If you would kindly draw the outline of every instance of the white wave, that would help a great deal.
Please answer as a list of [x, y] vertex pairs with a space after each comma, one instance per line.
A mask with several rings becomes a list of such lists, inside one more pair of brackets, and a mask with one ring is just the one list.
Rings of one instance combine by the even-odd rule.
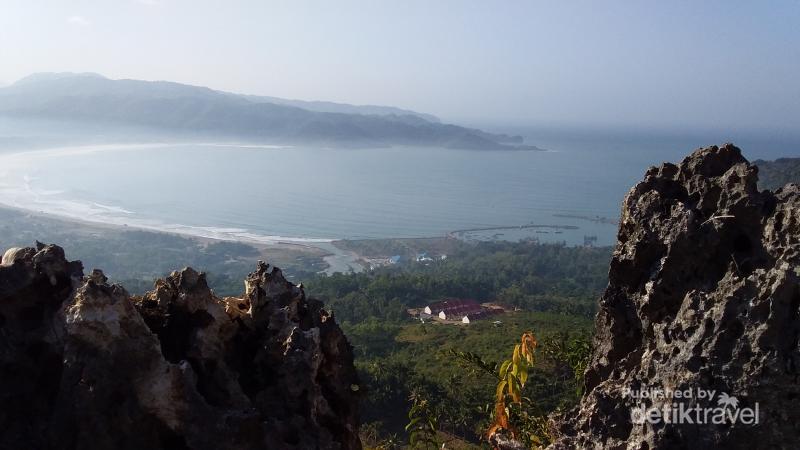
[[135, 212], [120, 207], [104, 205], [94, 202], [85, 202], [68, 199], [43, 199], [35, 193], [21, 194], [19, 189], [13, 189], [9, 196], [9, 189], [0, 189], [0, 203], [15, 208], [37, 212], [45, 212], [49, 215], [84, 222], [140, 229], [151, 231], [178, 234], [187, 236], [262, 244], [289, 243], [304, 243], [308, 244], [333, 242], [333, 238], [317, 238], [259, 234], [243, 228], [202, 226], [168, 223], [137, 217]]
[[176, 143], [116, 144], [69, 146], [37, 150], [19, 151], [0, 154], [0, 163], [10, 174], [18, 177], [16, 182], [6, 179], [4, 183], [0, 183], [0, 203], [16, 208], [38, 212], [45, 212], [49, 215], [86, 222], [119, 226], [198, 237], [263, 244], [286, 242], [291, 243], [324, 244], [335, 240], [331, 238], [299, 237], [278, 235], [259, 234], [243, 228], [204, 226], [165, 223], [140, 217], [134, 212], [119, 206], [107, 205], [91, 201], [83, 201], [72, 199], [58, 198], [65, 191], [36, 189], [34, 183], [38, 178], [26, 173], [19, 175], [21, 171], [34, 166], [36, 158], [45, 158], [84, 155], [100, 152], [127, 151], [189, 145], [197, 146], [278, 149], [292, 148], [287, 146], [231, 143]]
[[257, 144], [224, 143], [193, 143], [189, 144], [180, 144], [183, 145], [190, 145], [210, 147], [230, 147], [234, 148], [257, 149], [289, 149], [294, 148], [293, 146], [281, 145]]
[[180, 225], [183, 227], [194, 230], [195, 229], [208, 232], [225, 234], [226, 233], [230, 234], [235, 233], [240, 233], [248, 231], [242, 228], [230, 228], [220, 227], [202, 226], [198, 226]]
[[139, 149], [145, 149], [160, 148], [179, 145], [181, 144], [163, 143], [149, 143], [145, 144], [105, 144], [57, 147], [35, 150], [23, 150], [6, 153], [0, 155], [0, 160], [5, 164], [12, 164], [18, 162], [29, 162], [33, 159], [38, 158], [45, 158], [67, 156], [84, 155], [99, 152], [122, 151], [127, 151]]
[[51, 196], [60, 195], [64, 193], [66, 191], [61, 190], [57, 190], [37, 189], [36, 193], [41, 196]]
[[334, 239], [326, 238], [293, 237], [277, 235], [262, 235], [245, 232], [243, 233], [234, 233], [233, 236], [246, 240], [250, 240], [258, 242], [289, 242], [312, 243], [329, 243], [334, 241]]
[[140, 149], [153, 149], [169, 147], [194, 146], [229, 148], [262, 149], [291, 149], [293, 146], [262, 144], [225, 143], [203, 142], [199, 143], [193, 142], [158, 142], [156, 143], [122, 144], [100, 144], [56, 147], [34, 150], [16, 150], [0, 154], [0, 160], [5, 164], [10, 164], [16, 162], [30, 162], [31, 158], [43, 158], [83, 155], [100, 152], [123, 151], [130, 151]]
[[125, 214], [134, 214], [134, 212], [123, 208], [118, 206], [114, 206], [104, 205], [93, 201], [93, 205], [99, 208], [112, 212], [120, 213]]

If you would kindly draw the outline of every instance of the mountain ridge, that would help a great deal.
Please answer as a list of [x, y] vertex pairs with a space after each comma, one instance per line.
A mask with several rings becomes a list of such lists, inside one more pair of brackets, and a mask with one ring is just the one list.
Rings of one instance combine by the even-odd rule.
[[759, 168], [759, 187], [763, 189], [769, 189], [774, 190], [779, 188], [788, 183], [800, 183], [800, 158], [784, 157], [772, 161], [768, 161], [759, 159], [752, 162]]
[[350, 146], [375, 146], [408, 145], [491, 150], [540, 150], [534, 146], [524, 145], [521, 137], [490, 133], [480, 130], [442, 123], [432, 116], [391, 107], [350, 105], [327, 102], [311, 102], [238, 94], [167, 81], [113, 80], [94, 73], [39, 73], [23, 78], [12, 85], [0, 89], [0, 115], [18, 118], [36, 118], [134, 125], [180, 133], [213, 134], [280, 143], [302, 143]]

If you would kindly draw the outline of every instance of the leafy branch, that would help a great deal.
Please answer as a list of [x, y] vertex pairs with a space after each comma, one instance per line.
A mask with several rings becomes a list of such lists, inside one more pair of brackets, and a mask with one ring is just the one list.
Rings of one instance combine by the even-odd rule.
[[438, 449], [440, 445], [437, 438], [438, 418], [431, 410], [427, 400], [422, 398], [416, 393], [412, 393], [410, 399], [412, 402], [412, 406], [408, 414], [409, 422], [404, 429], [410, 434], [409, 441], [410, 447], [415, 449], [419, 448], [426, 449]]
[[522, 405], [522, 391], [528, 378], [528, 369], [534, 364], [534, 352], [538, 342], [531, 331], [522, 334], [520, 343], [514, 346], [512, 358], [503, 362], [498, 371], [499, 382], [496, 388], [495, 400], [494, 419], [487, 432], [489, 438], [499, 431], [504, 430], [510, 432], [512, 436], [516, 436], [519, 431], [509, 422], [511, 404]]
[[458, 351], [453, 349], [449, 349], [445, 351], [445, 353], [457, 359], [462, 367], [469, 369], [473, 374], [477, 369], [493, 377], [499, 379], [498, 366], [496, 362], [487, 361], [485, 360], [475, 353]]

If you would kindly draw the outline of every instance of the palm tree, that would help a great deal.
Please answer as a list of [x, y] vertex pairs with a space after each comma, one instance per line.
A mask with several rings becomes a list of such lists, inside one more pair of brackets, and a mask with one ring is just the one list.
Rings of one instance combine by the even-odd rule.
[[723, 406], [725, 408], [729, 407], [733, 409], [737, 408], [739, 401], [735, 396], [731, 396], [724, 392], [720, 394], [716, 404]]

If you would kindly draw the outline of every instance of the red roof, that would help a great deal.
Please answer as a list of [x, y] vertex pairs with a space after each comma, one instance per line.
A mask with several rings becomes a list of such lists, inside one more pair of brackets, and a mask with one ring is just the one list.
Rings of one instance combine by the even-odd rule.
[[485, 308], [476, 313], [472, 313], [468, 314], [468, 317], [472, 320], [480, 319], [494, 315], [499, 313], [499, 311], [487, 308]]
[[428, 305], [433, 313], [437, 313], [444, 310], [446, 314], [451, 310], [455, 308], [474, 307], [480, 308], [480, 304], [476, 300], [470, 299], [448, 299]]
[[447, 316], [456, 317], [470, 316], [470, 318], [481, 318], [495, 313], [493, 310], [484, 307], [475, 300], [471, 299], [448, 299], [443, 301], [437, 302], [429, 305], [432, 314], [436, 315], [443, 311]]

